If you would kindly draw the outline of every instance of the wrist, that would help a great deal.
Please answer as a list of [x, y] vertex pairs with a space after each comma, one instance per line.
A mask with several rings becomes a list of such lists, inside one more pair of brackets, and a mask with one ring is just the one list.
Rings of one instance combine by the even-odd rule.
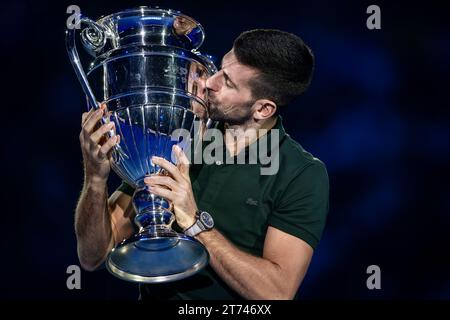
[[195, 224], [197, 220], [196, 216], [195, 215], [185, 221], [181, 222], [179, 222], [177, 220], [178, 225], [180, 226], [183, 231], [184, 232]]
[[106, 184], [109, 176], [109, 170], [105, 170], [104, 168], [98, 166], [94, 166], [90, 164], [86, 163], [84, 163], [84, 180], [87, 182], [97, 184]]
[[184, 230], [184, 233], [189, 236], [194, 237], [203, 232], [206, 231], [212, 230], [214, 227], [214, 222], [213, 218], [208, 212], [204, 211], [197, 211], [194, 223], [188, 228]]
[[104, 190], [105, 187], [106, 189], [107, 183], [107, 178], [100, 177], [96, 176], [90, 176], [86, 175], [85, 178], [85, 188], [89, 189], [98, 190]]

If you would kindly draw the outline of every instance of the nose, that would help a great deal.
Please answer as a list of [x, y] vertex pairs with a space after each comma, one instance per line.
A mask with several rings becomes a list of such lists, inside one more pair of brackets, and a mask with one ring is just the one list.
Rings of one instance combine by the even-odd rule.
[[209, 77], [206, 81], [206, 87], [207, 89], [212, 91], [216, 91], [216, 92], [220, 90], [220, 77], [219, 75], [220, 71]]

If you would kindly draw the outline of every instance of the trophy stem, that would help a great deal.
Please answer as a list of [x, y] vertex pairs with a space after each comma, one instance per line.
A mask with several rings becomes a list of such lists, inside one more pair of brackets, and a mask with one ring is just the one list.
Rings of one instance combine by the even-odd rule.
[[156, 233], [157, 231], [170, 230], [172, 224], [175, 220], [174, 214], [169, 210], [170, 206], [169, 202], [162, 197], [154, 194], [149, 191], [148, 187], [144, 187], [136, 190], [133, 196], [133, 203], [136, 211], [136, 215], [134, 219], [135, 224], [140, 228], [140, 232], [144, 229], [154, 229]]
[[[136, 214], [134, 221], [140, 229], [138, 233], [123, 241], [112, 250], [108, 256], [106, 266], [112, 274], [124, 280], [147, 283], [156, 283], [173, 281], [183, 279], [194, 274], [203, 268], [209, 262], [209, 255], [205, 247], [197, 240], [184, 234], [176, 232], [170, 227], [175, 220], [175, 216], [170, 210], [170, 203], [162, 197], [151, 193], [148, 186], [137, 188], [133, 196], [133, 203]], [[142, 181], [137, 184], [141, 185]]]

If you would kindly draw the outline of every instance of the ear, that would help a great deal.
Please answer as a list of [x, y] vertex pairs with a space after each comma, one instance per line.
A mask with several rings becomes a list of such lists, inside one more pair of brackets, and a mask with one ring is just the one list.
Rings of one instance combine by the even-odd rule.
[[253, 107], [254, 111], [253, 115], [255, 119], [259, 120], [263, 120], [267, 119], [271, 117], [276, 113], [277, 107], [276, 103], [270, 100], [266, 99], [260, 99], [256, 101], [255, 102]]

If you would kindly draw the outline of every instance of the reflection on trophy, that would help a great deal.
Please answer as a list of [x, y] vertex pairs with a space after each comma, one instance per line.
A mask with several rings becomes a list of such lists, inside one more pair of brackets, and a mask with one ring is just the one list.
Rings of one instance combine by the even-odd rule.
[[[115, 121], [115, 130], [108, 135], [120, 134], [120, 144], [115, 146], [112, 155], [112, 168], [126, 182], [136, 188], [133, 198], [133, 205], [136, 212], [135, 223], [140, 228], [137, 234], [117, 245], [108, 256], [106, 263], [108, 270], [116, 276], [125, 280], [150, 283], [173, 281], [193, 275], [207, 264], [209, 256], [203, 245], [194, 239], [171, 229], [174, 217], [167, 200], [150, 192], [143, 182], [145, 176], [152, 174], [165, 174], [151, 162], [151, 156], [159, 156], [171, 161], [172, 146], [177, 143], [183, 150], [190, 149], [193, 139], [205, 128], [208, 115], [203, 88], [205, 79], [217, 71], [210, 59], [196, 51], [201, 45], [205, 37], [202, 25], [177, 11], [142, 7], [109, 15], [94, 21], [81, 15], [81, 42], [93, 59], [85, 74], [76, 49], [75, 30], [68, 30], [66, 35], [67, 49], [73, 66], [91, 107], [98, 108], [98, 102], [104, 103], [113, 115], [101, 121]], [[181, 137], [174, 133], [184, 128], [190, 135]]]

